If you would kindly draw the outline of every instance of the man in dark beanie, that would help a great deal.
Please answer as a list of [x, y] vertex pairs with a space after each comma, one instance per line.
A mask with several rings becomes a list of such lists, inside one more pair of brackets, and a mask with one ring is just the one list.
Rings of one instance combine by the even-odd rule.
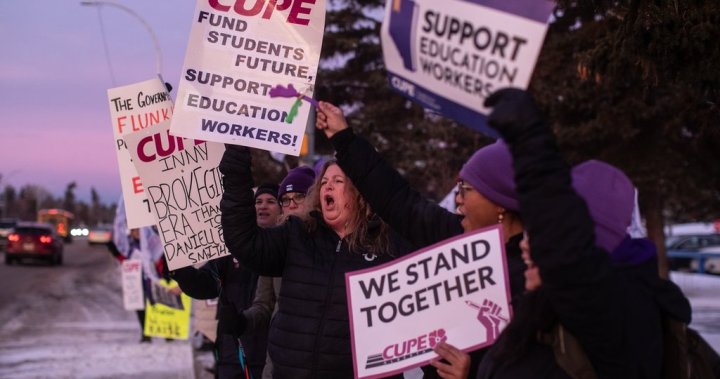
[[[196, 299], [212, 299], [218, 297], [217, 318], [218, 322], [215, 348], [217, 369], [214, 376], [219, 379], [232, 378], [244, 378], [246, 368], [254, 378], [261, 378], [266, 356], [267, 342], [267, 324], [246, 329], [246, 319], [242, 312], [251, 306], [258, 284], [258, 275], [241, 266], [236, 259], [229, 255], [208, 262], [197, 270], [191, 266], [172, 271], [171, 275], [179, 284], [184, 293]], [[265, 228], [276, 226], [282, 212], [277, 197], [278, 185], [267, 183], [259, 186], [255, 193], [255, 212], [258, 226]], [[241, 345], [244, 352], [243, 362], [239, 361]]]
[[257, 187], [255, 194], [255, 205], [257, 221], [258, 226], [265, 228], [275, 226], [277, 223], [282, 212], [278, 199], [278, 185], [273, 183], [264, 183]]

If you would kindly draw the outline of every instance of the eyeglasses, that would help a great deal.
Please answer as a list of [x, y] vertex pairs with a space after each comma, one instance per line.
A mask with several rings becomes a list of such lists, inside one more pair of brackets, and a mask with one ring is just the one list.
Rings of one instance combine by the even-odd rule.
[[465, 184], [463, 180], [459, 180], [457, 183], [457, 193], [459, 194], [460, 198], [464, 199], [465, 195], [466, 192], [475, 190], [472, 186]]
[[286, 207], [290, 206], [291, 201], [295, 203], [297, 206], [301, 205], [304, 201], [306, 197], [306, 195], [301, 193], [296, 193], [293, 197], [287, 196], [283, 196], [281, 199], [281, 206]]

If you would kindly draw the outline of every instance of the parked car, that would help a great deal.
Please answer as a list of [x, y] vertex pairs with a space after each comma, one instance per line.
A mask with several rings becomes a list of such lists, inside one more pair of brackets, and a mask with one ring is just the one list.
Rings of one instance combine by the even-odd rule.
[[112, 226], [101, 225], [90, 228], [88, 234], [88, 244], [92, 245], [97, 244], [106, 244], [112, 240], [113, 228]]
[[[713, 257], [709, 257], [704, 260], [704, 272], [714, 274], [720, 274], [720, 258]], [[711, 247], [702, 248], [698, 251], [701, 253], [707, 253], [720, 254], [720, 246], [709, 246]], [[691, 260], [690, 268], [697, 271], [699, 267], [699, 260]]]
[[8, 243], [5, 255], [5, 263], [9, 265], [16, 261], [28, 258], [45, 260], [51, 264], [56, 265], [61, 265], [63, 261], [63, 241], [57, 233], [53, 225], [45, 223], [23, 222], [19, 222], [12, 233], [8, 235]]
[[[688, 235], [683, 235], [671, 236], [666, 238], [666, 250], [679, 250], [689, 252], [696, 252], [702, 249], [714, 246], [720, 246], [720, 234], [692, 234]], [[691, 262], [694, 260], [691, 258], [669, 258], [668, 262], [671, 270], [692, 269]]]
[[4, 250], [6, 248], [9, 234], [13, 232], [15, 227], [17, 224], [17, 220], [6, 219], [2, 219], [4, 220], [0, 220], [0, 250]]

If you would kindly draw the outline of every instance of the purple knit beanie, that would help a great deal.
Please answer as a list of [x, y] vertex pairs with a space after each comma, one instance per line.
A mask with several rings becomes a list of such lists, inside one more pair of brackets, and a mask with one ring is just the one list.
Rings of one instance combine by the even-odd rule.
[[626, 236], [628, 227], [631, 223], [634, 204], [634, 186], [628, 177], [619, 169], [606, 163], [595, 160], [589, 160], [573, 167], [572, 172], [573, 185], [576, 191], [585, 201], [595, 225], [596, 245], [612, 253], [620, 244]]
[[308, 190], [313, 183], [315, 178], [315, 172], [312, 168], [305, 166], [301, 166], [290, 170], [287, 175], [282, 181], [279, 187], [278, 194], [278, 199], [282, 198], [285, 193], [294, 192], [307, 193]]
[[515, 192], [514, 172], [511, 155], [507, 146], [503, 141], [498, 139], [495, 143], [484, 147], [475, 152], [471, 157], [464, 165], [460, 171], [460, 178], [462, 179], [489, 200], [505, 209], [517, 212], [519, 208], [516, 191]]

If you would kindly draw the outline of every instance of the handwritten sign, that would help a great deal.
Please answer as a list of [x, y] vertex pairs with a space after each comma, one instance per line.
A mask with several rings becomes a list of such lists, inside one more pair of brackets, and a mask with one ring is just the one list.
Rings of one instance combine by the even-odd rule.
[[489, 111], [483, 105], [484, 98], [496, 90], [507, 86], [527, 88], [547, 30], [547, 22], [554, 6], [553, 1], [525, 0], [512, 1], [500, 0], [387, 0], [386, 9], [381, 35], [384, 58], [392, 88], [427, 108], [452, 118], [492, 136], [496, 136], [496, 132], [485, 125], [485, 115]]
[[125, 140], [138, 172], [143, 181], [160, 238], [163, 244], [163, 250], [170, 270], [221, 257], [228, 254], [223, 238], [219, 203], [223, 192], [222, 181], [218, 166], [225, 149], [223, 144], [186, 139], [169, 134], [170, 122], [164, 122], [151, 130], [125, 136]]
[[500, 227], [492, 227], [444, 241], [384, 265], [346, 274], [349, 314], [350, 312], [355, 374], [355, 378], [370, 378], [383, 377], [426, 364], [430, 359], [437, 357], [432, 348], [439, 342], [445, 340], [462, 350], [472, 350], [492, 344], [511, 317], [507, 267]]
[[173, 105], [172, 100], [163, 82], [158, 77], [150, 80], [108, 90], [108, 95], [112, 125], [119, 168], [122, 191], [124, 199], [128, 228], [137, 228], [150, 225], [154, 223], [143, 185], [132, 162], [123, 138], [125, 136], [143, 130], [155, 128], [161, 122], [170, 120], [173, 112]]
[[[151, 304], [148, 300], [146, 304], [145, 321], [143, 335], [150, 336], [177, 339], [187, 339], [189, 335], [190, 322], [191, 300], [187, 295], [181, 293], [182, 305], [182, 309], [172, 308], [160, 303]], [[159, 283], [169, 289], [178, 287], [177, 283], [173, 281], [168, 283], [162, 280]]]
[[171, 128], [173, 134], [190, 138], [243, 145], [291, 155], [299, 155], [310, 108], [309, 104], [299, 107], [296, 117], [287, 118], [295, 98], [270, 98], [269, 91], [275, 84], [292, 85], [307, 96], [311, 96], [317, 70], [324, 29], [325, 0], [302, 0], [238, 2], [233, 5], [225, 5], [213, 0], [198, 0], [195, 12], [177, 97], [176, 113]]
[[141, 261], [136, 259], [127, 259], [122, 262], [121, 271], [121, 275], [123, 295], [123, 305], [126, 310], [140, 310], [145, 307], [142, 284], [142, 274]]

